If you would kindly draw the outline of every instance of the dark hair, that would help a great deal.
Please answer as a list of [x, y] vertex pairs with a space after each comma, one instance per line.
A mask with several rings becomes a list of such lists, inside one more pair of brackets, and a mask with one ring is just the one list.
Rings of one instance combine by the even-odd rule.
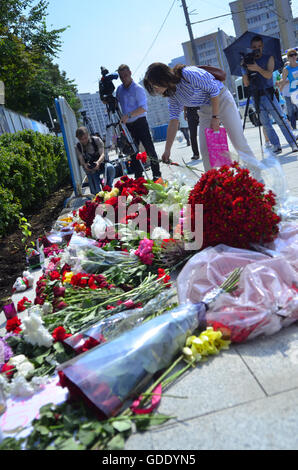
[[263, 39], [259, 36], [258, 35], [254, 36], [251, 40], [250, 44], [252, 44], [254, 42], [259, 42], [259, 41], [263, 43]]
[[130, 72], [130, 70], [129, 66], [125, 64], [122, 64], [118, 67], [117, 72], [120, 73], [125, 70], [129, 70]]
[[84, 135], [89, 134], [88, 129], [86, 127], [82, 126], [80, 127], [76, 130], [76, 137], [79, 139], [83, 137]]
[[154, 85], [163, 87], [167, 88], [163, 94], [164, 97], [173, 96], [176, 91], [176, 85], [181, 81], [182, 77], [182, 70], [186, 65], [178, 64], [172, 69], [165, 64], [156, 62], [158, 63], [152, 63], [148, 68], [145, 75], [144, 81], [144, 85], [146, 89], [150, 95], [155, 95]]

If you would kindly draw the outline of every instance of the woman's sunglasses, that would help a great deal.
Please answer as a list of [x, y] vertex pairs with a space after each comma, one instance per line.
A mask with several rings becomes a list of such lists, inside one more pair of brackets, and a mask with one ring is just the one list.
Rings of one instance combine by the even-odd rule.
[[290, 56], [288, 57], [293, 57], [297, 56], [297, 53], [293, 53], [288, 55]]

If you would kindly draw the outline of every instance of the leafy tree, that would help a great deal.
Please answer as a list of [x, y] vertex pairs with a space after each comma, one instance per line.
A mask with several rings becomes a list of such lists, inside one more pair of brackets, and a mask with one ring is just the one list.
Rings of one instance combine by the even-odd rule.
[[6, 97], [6, 105], [11, 109], [50, 124], [47, 110], [48, 106], [54, 112], [54, 98], [63, 95], [76, 113], [80, 107], [80, 102], [76, 95], [77, 89], [74, 81], [67, 78], [65, 72], [60, 71], [58, 65], [53, 63], [53, 58], [56, 57], [61, 47], [62, 42], [60, 37], [66, 28], [48, 31], [45, 20], [48, 4], [46, 0], [18, 0], [0, 0], [0, 78], [5, 83]]

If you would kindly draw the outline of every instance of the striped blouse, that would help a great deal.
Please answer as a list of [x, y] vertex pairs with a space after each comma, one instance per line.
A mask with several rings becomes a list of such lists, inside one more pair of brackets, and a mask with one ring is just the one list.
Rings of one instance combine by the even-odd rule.
[[203, 105], [210, 104], [210, 97], [217, 97], [224, 86], [223, 83], [217, 80], [208, 72], [195, 66], [187, 66], [182, 71], [183, 79], [176, 86], [176, 90], [175, 95], [169, 98], [169, 108], [170, 120], [174, 119], [178, 119], [181, 112], [185, 106], [190, 107], [195, 107]]

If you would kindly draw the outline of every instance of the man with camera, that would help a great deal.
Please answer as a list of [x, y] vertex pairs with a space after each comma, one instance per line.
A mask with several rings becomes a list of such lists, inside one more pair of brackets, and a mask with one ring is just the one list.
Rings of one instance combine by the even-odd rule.
[[[127, 127], [137, 147], [138, 147], [141, 142], [149, 158], [153, 176], [153, 180], [157, 180], [161, 175], [158, 159], [151, 136], [148, 123], [146, 118], [147, 112], [147, 99], [145, 91], [142, 87], [134, 82], [132, 78], [132, 74], [128, 66], [124, 64], [119, 66], [118, 71], [119, 76], [122, 83], [117, 89], [116, 94], [117, 100], [119, 101], [121, 108], [123, 114], [121, 120]], [[135, 154], [132, 157], [132, 168], [137, 178], [143, 175], [143, 169]]]
[[104, 161], [104, 145], [101, 139], [95, 136], [90, 136], [87, 127], [79, 127], [76, 132], [76, 136], [79, 142], [76, 144], [75, 148], [77, 157], [87, 176], [91, 194], [96, 195], [101, 189], [100, 173], [104, 173], [106, 170], [106, 179], [105, 183], [112, 188], [114, 177], [115, 179], [115, 170], [113, 165]]
[[261, 37], [256, 36], [251, 39], [251, 45], [252, 53], [245, 55], [241, 64], [244, 70], [243, 80], [244, 86], [250, 88], [250, 93], [254, 99], [256, 109], [259, 114], [260, 120], [270, 141], [273, 146], [273, 152], [279, 155], [282, 151], [279, 138], [272, 125], [270, 115], [271, 115], [279, 127], [288, 143], [291, 147], [293, 152], [298, 151], [298, 148], [293, 134], [288, 125], [283, 118], [283, 113], [275, 96], [272, 76], [275, 67], [274, 58], [275, 57], [263, 54], [263, 41]]

